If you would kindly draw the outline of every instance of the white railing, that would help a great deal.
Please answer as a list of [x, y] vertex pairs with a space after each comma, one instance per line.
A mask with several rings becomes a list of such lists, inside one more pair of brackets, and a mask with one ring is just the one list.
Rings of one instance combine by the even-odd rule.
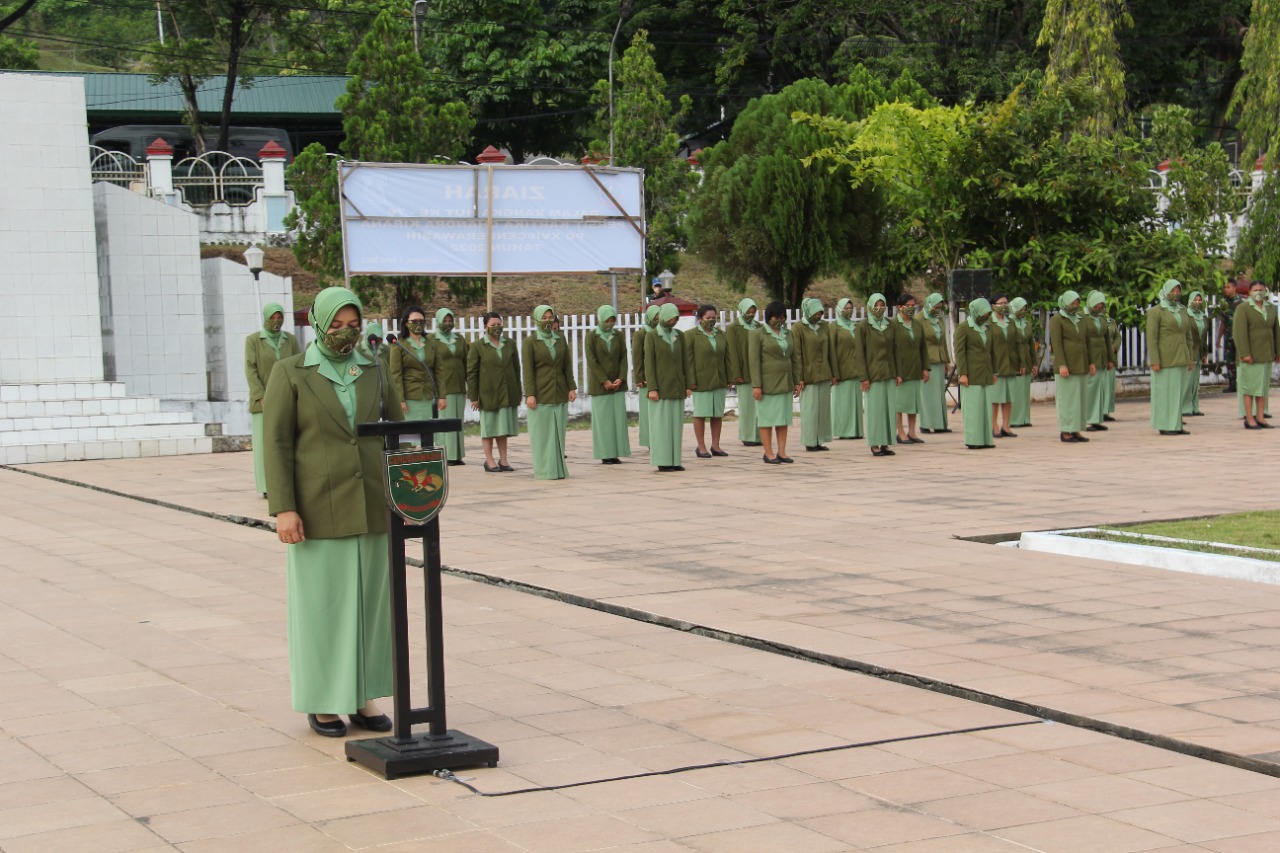
[[217, 151], [211, 151], [201, 155], [184, 158], [173, 166], [173, 184], [175, 189], [181, 192], [184, 201], [194, 207], [206, 206], [219, 201], [232, 206], [243, 206], [253, 203], [259, 190], [263, 185], [262, 167], [253, 160]]
[[149, 185], [147, 165], [143, 162], [139, 162], [127, 153], [105, 149], [95, 145], [90, 145], [91, 161], [91, 181], [96, 182], [108, 182], [138, 192], [147, 192]]

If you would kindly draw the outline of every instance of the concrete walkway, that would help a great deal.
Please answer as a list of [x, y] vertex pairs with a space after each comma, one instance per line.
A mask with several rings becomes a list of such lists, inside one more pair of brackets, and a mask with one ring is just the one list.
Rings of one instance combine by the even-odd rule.
[[696, 460], [688, 439], [684, 473], [655, 474], [641, 453], [620, 467], [592, 463], [589, 432], [569, 433], [570, 480], [532, 481], [525, 439], [515, 442], [515, 474], [484, 474], [476, 445], [466, 467], [452, 469], [442, 552], [449, 567], [514, 588], [451, 575], [445, 582], [450, 725], [499, 745], [501, 765], [460, 773], [481, 792], [575, 785], [494, 798], [430, 777], [387, 782], [342, 759], [341, 742], [315, 737], [289, 705], [283, 605], [283, 548], [269, 531], [229, 521], [266, 518], [265, 502], [252, 495], [249, 454], [36, 465], [0, 473], [0, 851], [517, 850], [1252, 851], [1280, 848], [1280, 590], [1271, 587], [999, 548], [957, 537], [1274, 507], [1276, 433], [1244, 432], [1234, 418], [1234, 397], [1209, 394], [1189, 437], [1160, 437], [1147, 427], [1145, 404], [1121, 403], [1118, 422], [1087, 445], [1059, 444], [1051, 407], [1034, 407], [1034, 427], [986, 452], [965, 451], [958, 431], [874, 460], [861, 442], [835, 442], [827, 454], [793, 448], [794, 466], [769, 466], [731, 440], [729, 459]]

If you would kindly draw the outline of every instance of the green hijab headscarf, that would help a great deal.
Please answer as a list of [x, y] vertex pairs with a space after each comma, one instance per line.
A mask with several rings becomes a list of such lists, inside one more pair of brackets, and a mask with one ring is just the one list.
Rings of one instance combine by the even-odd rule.
[[[867, 321], [870, 326], [878, 331], [884, 332], [888, 327], [887, 306], [887, 300], [882, 293], [873, 293], [866, 303], [867, 311]], [[886, 307], [885, 313], [878, 317], [875, 315], [873, 310], [877, 302], [885, 302]]]
[[658, 315], [662, 306], [656, 305], [650, 305], [645, 309], [644, 316], [644, 321], [646, 326], [652, 329], [656, 326]]
[[1183, 323], [1182, 310], [1183, 306], [1178, 302], [1172, 301], [1169, 297], [1174, 288], [1181, 288], [1181, 282], [1172, 278], [1165, 281], [1161, 288], [1159, 298], [1160, 306], [1174, 315], [1176, 322], [1180, 327]]
[[838, 326], [846, 330], [851, 334], [855, 334], [855, 323], [851, 316], [848, 320], [842, 315], [846, 306], [851, 304], [852, 300], [846, 297], [841, 299], [837, 303], [835, 321]]
[[753, 299], [749, 298], [745, 298], [740, 301], [738, 308], [738, 315], [737, 322], [749, 331], [757, 328], [759, 324], [758, 320], [747, 321], [746, 316], [748, 310], [755, 308], [758, 316], [759, 312], [759, 308]]
[[1198, 330], [1201, 334], [1205, 331], [1207, 320], [1207, 313], [1203, 308], [1196, 310], [1191, 306], [1197, 296], [1201, 298], [1203, 307], [1206, 300], [1204, 293], [1198, 290], [1190, 292], [1187, 302], [1187, 309], [1188, 315], [1192, 317], [1196, 324]]
[[339, 286], [325, 288], [317, 295], [309, 314], [310, 324], [316, 336], [313, 346], [324, 359], [320, 372], [332, 380], [345, 385], [357, 378], [360, 372], [356, 364], [367, 363], [354, 344], [360, 339], [358, 333], [350, 351], [343, 355], [337, 354], [325, 343], [329, 328], [339, 311], [348, 306], [354, 307], [358, 315], [363, 315], [362, 306], [357, 296], [351, 291]]
[[815, 298], [807, 298], [802, 301], [802, 320], [807, 327], [816, 332], [820, 331], [821, 321], [821, 316], [816, 320], [812, 320], [813, 315], [817, 314], [821, 315], [823, 308], [821, 301]]
[[673, 348], [677, 335], [675, 328], [667, 328], [665, 324], [679, 316], [679, 309], [675, 303], [666, 303], [661, 306], [657, 316], [658, 322], [656, 328], [657, 333], [661, 339]]
[[605, 324], [608, 320], [617, 316], [617, 312], [613, 309], [611, 305], [601, 305], [597, 311], [597, 322], [594, 332], [597, 335], [604, 341], [607, 349], [611, 350], [612, 341], [616, 334], [616, 330], [612, 329], [606, 329]]
[[1028, 328], [1028, 321], [1025, 316], [1020, 316], [1021, 312], [1028, 304], [1026, 299], [1021, 297], [1017, 297], [1009, 302], [1010, 315], [1014, 324], [1018, 331], [1025, 334]]
[[1058, 304], [1061, 311], [1061, 315], [1067, 318], [1074, 326], [1078, 326], [1080, 319], [1078, 312], [1072, 312], [1070, 307], [1072, 303], [1080, 299], [1079, 294], [1073, 290], [1069, 290], [1060, 295], [1058, 300]]
[[987, 339], [987, 321], [992, 313], [992, 307], [988, 300], [980, 297], [969, 302], [966, 320], [967, 325], [978, 333], [985, 345]]
[[925, 298], [924, 309], [925, 320], [929, 322], [938, 340], [943, 342], [943, 332], [941, 318], [934, 315], [934, 308], [945, 300], [941, 293], [932, 293]]
[[277, 312], [284, 316], [284, 308], [277, 303], [269, 303], [264, 306], [262, 314], [263, 324], [260, 334], [261, 338], [266, 340], [276, 353], [276, 357], [279, 358], [281, 341], [283, 336], [283, 327], [274, 331], [269, 328], [270, 318]]
[[[546, 345], [553, 358], [555, 357], [555, 345], [559, 337], [551, 330], [554, 322], [554, 311], [550, 306], [544, 304], [536, 307], [532, 315], [535, 326], [535, 337]], [[544, 323], [543, 318], [548, 311], [553, 313], [553, 319]]]
[[1106, 300], [1105, 295], [1095, 289], [1089, 295], [1086, 303], [1090, 317], [1093, 321], [1096, 330], [1100, 332], [1103, 330], [1103, 315], [1093, 313], [1093, 308], [1099, 304], [1105, 305]]
[[380, 323], [376, 321], [372, 321], [367, 324], [365, 331], [365, 337], [366, 339], [371, 336], [375, 336], [380, 339], [385, 337]]
[[435, 339], [445, 344], [451, 353], [455, 352], [457, 333], [451, 330], [448, 334], [443, 333], [442, 329], [442, 325], [444, 318], [454, 316], [453, 311], [447, 308], [441, 308], [436, 312], [435, 317], [434, 335]]

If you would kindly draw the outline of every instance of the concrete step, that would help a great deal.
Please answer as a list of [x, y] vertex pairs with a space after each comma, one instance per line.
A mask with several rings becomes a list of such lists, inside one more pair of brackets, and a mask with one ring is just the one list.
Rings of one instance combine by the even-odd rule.
[[0, 418], [91, 416], [98, 415], [133, 414], [157, 412], [162, 410], [161, 400], [150, 397], [106, 397], [108, 398], [23, 401], [0, 402]]
[[0, 464], [23, 464], [45, 462], [200, 454], [212, 452], [212, 438], [201, 435], [196, 436], [154, 439], [130, 439], [82, 442], [20, 445], [0, 447]]
[[126, 397], [125, 384], [121, 382], [96, 381], [95, 382], [8, 384], [0, 385], [0, 403], [117, 398]]
[[190, 413], [156, 412], [147, 413], [77, 416], [38, 417], [32, 418], [0, 418], [0, 433], [15, 431], [51, 430], [135, 426], [177, 423], [192, 423], [194, 419]]
[[186, 422], [175, 420], [165, 423], [16, 431], [0, 433], [0, 446], [9, 447], [14, 446], [130, 440], [141, 440], [196, 437], [207, 438], [204, 424], [193, 423], [188, 416]]

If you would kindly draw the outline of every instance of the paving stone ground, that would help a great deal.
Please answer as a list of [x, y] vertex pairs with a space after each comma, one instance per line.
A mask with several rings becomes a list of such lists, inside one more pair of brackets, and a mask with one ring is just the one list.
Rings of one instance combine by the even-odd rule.
[[[315, 737], [289, 706], [282, 549], [271, 532], [227, 519], [267, 519], [265, 502], [253, 495], [249, 454], [46, 464], [0, 474], [0, 851], [14, 851], [678, 851], [1280, 851], [1280, 777], [1190, 755], [1198, 749], [1265, 769], [1280, 763], [1280, 590], [1270, 586], [1002, 548], [958, 537], [1275, 507], [1277, 434], [1242, 431], [1230, 396], [1206, 393], [1206, 417], [1188, 420], [1191, 437], [1161, 437], [1148, 428], [1145, 403], [1122, 402], [1118, 422], [1087, 445], [1059, 444], [1051, 407], [1034, 407], [1034, 426], [992, 451], [965, 451], [958, 431], [876, 460], [861, 442], [834, 442], [826, 454], [793, 447], [794, 466], [763, 466], [755, 452], [727, 439], [728, 459], [696, 460], [687, 436], [685, 473], [656, 474], [639, 451], [621, 467], [593, 463], [588, 432], [569, 433], [569, 480], [532, 481], [525, 439], [514, 442], [514, 474], [484, 474], [477, 445], [452, 477], [442, 550], [449, 567], [516, 586], [445, 576], [450, 725], [500, 746], [500, 766], [459, 772], [480, 792], [570, 786], [494, 798], [430, 776], [388, 781], [344, 760], [340, 741]], [[728, 640], [837, 660], [893, 675], [882, 679]], [[1070, 725], [964, 698], [965, 692], [1094, 727]], [[677, 629], [703, 625], [714, 638]]]

